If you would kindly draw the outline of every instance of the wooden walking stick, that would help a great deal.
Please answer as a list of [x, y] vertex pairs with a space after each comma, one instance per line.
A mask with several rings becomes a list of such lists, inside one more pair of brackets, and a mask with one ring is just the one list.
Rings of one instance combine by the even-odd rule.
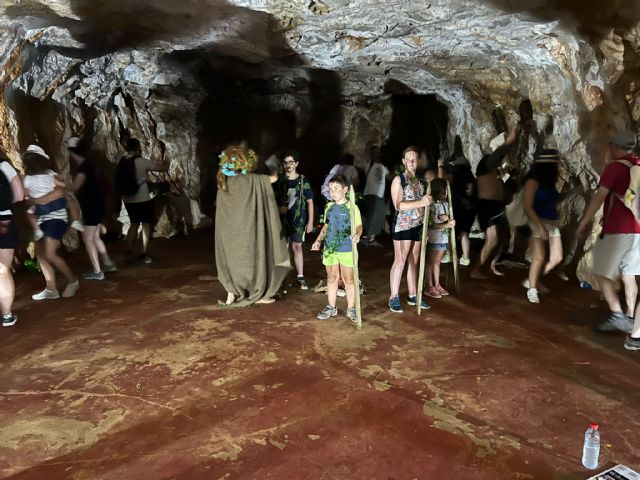
[[[424, 212], [422, 232], [418, 280], [416, 302], [417, 314], [421, 316], [421, 309], [424, 280], [424, 274], [426, 259], [426, 243], [427, 245], [429, 215], [430, 207], [426, 206]], [[430, 182], [427, 186], [427, 190], [426, 195], [429, 196], [431, 192]]]
[[362, 329], [362, 319], [360, 295], [360, 286], [358, 266], [358, 255], [357, 242], [352, 238], [356, 233], [357, 226], [356, 223], [356, 217], [355, 210], [356, 208], [354, 187], [350, 185], [349, 198], [350, 222], [351, 226], [353, 269], [353, 274], [355, 301], [356, 319], [356, 325], [357, 329]]
[[[451, 228], [449, 237], [451, 246], [451, 250], [453, 266], [454, 278], [456, 293], [460, 294], [460, 288], [458, 266], [457, 241], [455, 231], [455, 227]], [[447, 199], [449, 204], [450, 220], [453, 221], [454, 217], [453, 205], [451, 191], [450, 183], [451, 182], [447, 181]]]

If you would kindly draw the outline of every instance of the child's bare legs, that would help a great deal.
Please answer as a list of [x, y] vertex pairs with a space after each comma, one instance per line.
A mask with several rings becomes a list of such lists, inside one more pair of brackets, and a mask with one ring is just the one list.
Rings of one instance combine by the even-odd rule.
[[47, 258], [46, 249], [45, 243], [46, 239], [43, 239], [35, 243], [35, 253], [44, 277], [46, 284], [46, 290], [53, 291], [57, 290], [55, 271], [51, 264], [49, 262]]
[[[435, 250], [432, 250], [427, 247], [427, 259], [425, 268], [426, 272], [426, 281], [427, 291], [433, 287], [438, 284], [437, 279], [434, 275], [434, 268], [436, 260], [436, 254], [439, 253]], [[435, 283], [433, 282], [435, 277]]]
[[[328, 305], [334, 308], [336, 307], [337, 299], [337, 295], [338, 285], [340, 277], [340, 267], [337, 263], [336, 265], [326, 265], [327, 277], [327, 289]], [[353, 277], [352, 279], [352, 285], [353, 283]]]
[[294, 263], [298, 278], [303, 276], [303, 261], [304, 263], [303, 254], [302, 243], [294, 242], [290, 242], [290, 246], [293, 253]]
[[433, 280], [436, 287], [440, 286], [440, 277], [441, 261], [444, 255], [445, 250], [439, 250], [434, 252], [435, 253], [434, 257], [433, 266]]
[[409, 253], [407, 260], [408, 265], [407, 268], [407, 276], [408, 296], [416, 296], [417, 294], [418, 268], [420, 260], [421, 246], [421, 242], [417, 241], [413, 243]]
[[394, 260], [390, 272], [390, 289], [391, 293], [390, 298], [398, 297], [400, 284], [405, 265], [411, 249], [412, 241], [402, 240], [393, 240], [394, 250]]
[[353, 268], [342, 265], [340, 265], [340, 275], [343, 281], [344, 282], [348, 308], [355, 308], [355, 289], [353, 272]]
[[0, 249], [0, 299], [1, 315], [7, 315], [11, 314], [11, 308], [14, 300], [15, 288], [11, 270], [11, 266], [14, 255], [14, 249]]

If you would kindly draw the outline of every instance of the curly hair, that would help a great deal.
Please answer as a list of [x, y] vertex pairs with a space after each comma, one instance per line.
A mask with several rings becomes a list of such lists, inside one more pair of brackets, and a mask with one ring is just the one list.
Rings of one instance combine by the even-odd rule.
[[219, 169], [216, 176], [218, 188], [224, 191], [228, 191], [227, 177], [234, 176], [242, 174], [245, 175], [254, 171], [258, 163], [258, 158], [255, 152], [244, 144], [229, 145], [219, 156]]

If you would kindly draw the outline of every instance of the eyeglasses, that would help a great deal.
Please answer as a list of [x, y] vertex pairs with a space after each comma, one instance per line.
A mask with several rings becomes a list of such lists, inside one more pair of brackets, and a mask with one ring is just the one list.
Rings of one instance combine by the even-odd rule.
[[297, 163], [298, 162], [292, 161], [284, 161], [284, 165], [292, 165]]

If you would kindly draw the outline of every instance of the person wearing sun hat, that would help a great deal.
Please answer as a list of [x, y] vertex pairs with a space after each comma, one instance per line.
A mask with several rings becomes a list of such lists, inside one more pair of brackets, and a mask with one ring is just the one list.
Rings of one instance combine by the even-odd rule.
[[[63, 297], [73, 297], [79, 288], [79, 282], [63, 258], [57, 254], [63, 237], [68, 227], [67, 202], [64, 197], [65, 183], [50, 167], [50, 158], [41, 147], [36, 145], [29, 145], [22, 157], [25, 169], [24, 188], [30, 203], [35, 205], [36, 222], [44, 236], [35, 242], [35, 252], [46, 282], [46, 289], [31, 296], [36, 301], [56, 299], [60, 297], [56, 282], [56, 269], [67, 278], [67, 285], [62, 293]], [[57, 190], [59, 191], [58, 198], [43, 203], [38, 200], [44, 198]]]
[[[540, 303], [538, 287], [539, 277], [547, 274], [560, 264], [563, 258], [563, 248], [559, 225], [559, 216], [557, 206], [561, 196], [556, 187], [559, 175], [558, 168], [560, 161], [559, 151], [555, 149], [546, 149], [535, 155], [533, 164], [529, 174], [525, 177], [523, 193], [523, 209], [529, 220], [528, 224], [532, 233], [529, 239], [529, 246], [532, 258], [530, 265], [528, 279], [525, 283], [527, 290], [527, 298], [532, 303]], [[546, 250], [546, 243], [549, 243], [549, 256], [545, 264]]]
[[[632, 332], [634, 311], [636, 306], [637, 292], [636, 276], [640, 274], [640, 225], [633, 213], [620, 199], [629, 187], [631, 176], [631, 167], [640, 165], [640, 157], [633, 151], [637, 144], [635, 133], [629, 130], [621, 130], [612, 135], [607, 148], [606, 165], [600, 179], [599, 187], [584, 213], [577, 230], [577, 236], [584, 236], [587, 227], [601, 207], [604, 207], [602, 232], [593, 249], [593, 266], [592, 271], [598, 278], [598, 282], [610, 310], [608, 318], [596, 327], [600, 331], [620, 330], [632, 334], [631, 341], [635, 338], [640, 350], [640, 328]], [[620, 300], [615, 290], [615, 280], [621, 277], [625, 292], [627, 311], [623, 312]], [[634, 337], [633, 333], [639, 334]]]

